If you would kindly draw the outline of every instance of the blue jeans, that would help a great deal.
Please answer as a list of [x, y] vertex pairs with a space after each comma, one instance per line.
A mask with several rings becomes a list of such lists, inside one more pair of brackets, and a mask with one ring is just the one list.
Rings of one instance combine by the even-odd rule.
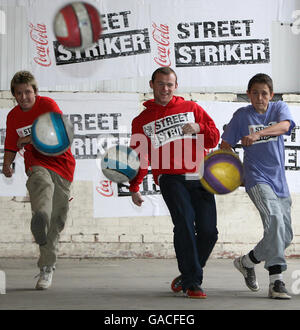
[[216, 226], [216, 207], [214, 195], [206, 191], [202, 186], [199, 180], [190, 180], [182, 175], [176, 175], [162, 174], [159, 181], [161, 192], [168, 208], [174, 225], [174, 246], [179, 270], [182, 275], [183, 290], [188, 289], [191, 285], [196, 284], [201, 285], [203, 278], [203, 268], [217, 240], [218, 234]]

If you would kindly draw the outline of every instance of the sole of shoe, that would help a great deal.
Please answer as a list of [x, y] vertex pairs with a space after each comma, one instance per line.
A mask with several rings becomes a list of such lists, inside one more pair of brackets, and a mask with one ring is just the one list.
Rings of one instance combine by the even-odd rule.
[[205, 295], [194, 296], [188, 295], [186, 292], [186, 297], [190, 299], [206, 299], [207, 297], [206, 293]]
[[285, 293], [281, 293], [274, 292], [270, 293], [269, 293], [268, 297], [271, 299], [284, 300], [288, 300], [292, 298], [292, 297]]
[[46, 287], [38, 286], [38, 285], [34, 288], [37, 290], [41, 291], [44, 290], [48, 290], [46, 289], [50, 288], [50, 286]]

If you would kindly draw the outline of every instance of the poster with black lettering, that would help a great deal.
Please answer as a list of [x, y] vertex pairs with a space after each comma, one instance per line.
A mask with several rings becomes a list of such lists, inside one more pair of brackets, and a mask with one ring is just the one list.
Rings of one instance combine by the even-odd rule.
[[60, 108], [73, 124], [74, 128], [74, 137], [71, 150], [76, 160], [76, 165], [74, 179], [76, 181], [89, 181], [93, 183], [94, 217], [146, 216], [161, 215], [166, 215], [168, 212], [160, 193], [159, 187], [154, 183], [150, 167], [148, 174], [141, 185], [141, 192], [145, 201], [143, 208], [139, 208], [132, 203], [128, 183], [122, 184], [117, 184], [107, 179], [102, 172], [101, 167], [101, 160], [106, 151], [111, 147], [118, 145], [128, 146], [130, 142], [131, 132], [131, 123], [134, 117], [138, 114], [139, 104], [139, 94], [119, 93], [41, 93], [46, 96], [49, 96], [55, 100]]
[[[151, 216], [167, 215], [168, 211], [160, 193], [159, 187], [154, 183], [150, 168], [140, 187], [144, 200], [143, 207], [137, 207], [132, 203], [127, 183], [118, 185], [110, 181], [103, 175], [100, 165], [101, 157], [108, 148], [117, 144], [128, 145], [131, 137], [131, 120], [139, 113], [139, 94], [121, 93], [41, 93], [39, 94], [53, 98], [62, 110], [64, 114], [68, 116], [74, 125], [74, 140], [71, 148], [76, 160], [75, 181], [90, 181], [93, 187], [94, 217]], [[289, 105], [290, 109], [296, 125], [290, 136], [285, 136], [285, 165], [287, 180], [291, 193], [300, 193], [300, 183], [298, 179], [300, 168], [300, 110], [299, 106]], [[27, 177], [24, 170], [24, 160], [21, 152], [17, 154], [15, 165], [15, 172], [12, 178], [7, 178], [0, 174], [0, 196], [26, 196], [26, 184]], [[203, 107], [214, 120], [221, 133], [223, 132], [223, 128], [230, 120], [234, 112], [239, 108], [248, 105], [248, 103], [232, 102], [218, 102], [198, 101], [199, 105]], [[176, 125], [185, 120], [184, 116], [179, 115], [168, 118], [168, 122], [157, 121], [156, 126], [158, 133], [165, 129], [169, 138], [171, 136], [169, 129], [176, 131]], [[1, 109], [0, 114], [0, 168], [2, 170], [4, 151], [6, 117], [10, 109]], [[239, 142], [235, 150], [243, 160], [243, 150]], [[152, 134], [150, 129], [147, 134]]]
[[74, 137], [71, 150], [76, 160], [75, 180], [82, 180], [93, 181], [93, 175], [98, 169], [98, 161], [107, 149], [118, 144], [123, 145], [128, 145], [130, 140], [131, 122], [138, 110], [139, 106], [139, 99], [138, 94], [118, 93], [42, 93], [42, 95], [49, 96], [55, 100], [62, 111], [70, 120], [74, 127]]
[[138, 76], [143, 72], [145, 68], [149, 68], [151, 51], [149, 37], [149, 6], [142, 1], [129, 0], [125, 1], [117, 0], [112, 1], [108, 0], [99, 1], [85, 0], [98, 10], [101, 19], [102, 33], [99, 40], [92, 46], [81, 51], [64, 47], [57, 41], [53, 31], [54, 17], [61, 8], [71, 2], [67, 0], [32, 0], [27, 8], [28, 23], [33, 71], [41, 86], [46, 87], [60, 86], [95, 81]]
[[42, 87], [49, 88], [57, 88], [57, 86], [78, 86], [104, 80], [118, 79], [128, 77], [150, 77], [156, 67], [172, 67], [177, 71], [181, 88], [194, 88], [209, 90], [228, 90], [238, 92], [244, 92], [246, 84], [250, 77], [259, 72], [272, 73], [272, 40], [271, 36], [272, 22], [278, 21], [282, 5], [280, 0], [255, 0], [248, 2], [237, 0], [196, 0], [115, 0], [86, 0], [100, 11], [103, 30], [101, 37], [93, 46], [82, 51], [68, 49], [59, 44], [53, 33], [53, 22], [56, 12], [70, 1], [66, 0], [31, 0], [27, 5], [28, 29], [33, 72]]
[[158, 5], [155, 1], [151, 7], [152, 19], [153, 18], [151, 40], [153, 44], [152, 61], [162, 66], [169, 65], [176, 69], [179, 79], [180, 86], [191, 86], [209, 88], [244, 86], [251, 76], [258, 72], [271, 73], [271, 28], [277, 14], [275, 9], [276, 2], [270, 0], [262, 1], [256, 0], [249, 2], [243, 2], [236, 0], [186, 1], [174, 0], [171, 7], [168, 2]]

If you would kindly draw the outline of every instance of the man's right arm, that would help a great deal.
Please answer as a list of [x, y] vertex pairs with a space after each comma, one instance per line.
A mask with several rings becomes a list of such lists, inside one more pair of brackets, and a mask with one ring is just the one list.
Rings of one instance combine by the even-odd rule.
[[16, 156], [16, 152], [9, 151], [5, 150], [4, 155], [4, 160], [2, 169], [2, 173], [7, 177], [11, 177], [13, 173], [13, 170], [11, 166]]
[[137, 122], [137, 119], [135, 118], [132, 123], [132, 133], [130, 143], [130, 147], [135, 150], [138, 154], [140, 161], [140, 167], [138, 172], [134, 179], [130, 180], [130, 188], [129, 188], [131, 195], [133, 203], [138, 206], [141, 206], [144, 201], [141, 194], [139, 190], [139, 186], [142, 182], [144, 177], [148, 174], [148, 163], [149, 165], [148, 156], [148, 142], [146, 137], [143, 133], [139, 131], [140, 127]]

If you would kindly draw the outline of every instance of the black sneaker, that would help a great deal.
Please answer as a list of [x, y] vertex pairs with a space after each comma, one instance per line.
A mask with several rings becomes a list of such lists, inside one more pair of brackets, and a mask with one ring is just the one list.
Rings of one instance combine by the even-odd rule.
[[288, 294], [287, 290], [286, 290], [284, 282], [280, 280], [276, 280], [275, 282], [270, 284], [269, 287], [269, 298], [276, 299], [291, 299], [291, 296], [289, 295]]
[[239, 270], [242, 274], [244, 276], [245, 282], [247, 286], [250, 290], [255, 291], [255, 292], [259, 290], [259, 286], [257, 281], [256, 278], [254, 267], [252, 268], [245, 267], [242, 263], [242, 258], [244, 257], [239, 257], [234, 260], [234, 264], [235, 268]]
[[182, 290], [182, 277], [181, 275], [177, 277], [172, 281], [171, 286], [171, 290], [176, 293], [181, 292]]

